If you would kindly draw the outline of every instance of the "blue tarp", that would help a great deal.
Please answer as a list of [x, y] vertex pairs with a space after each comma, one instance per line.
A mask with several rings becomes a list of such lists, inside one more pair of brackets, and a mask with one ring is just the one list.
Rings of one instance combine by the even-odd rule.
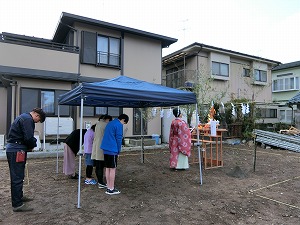
[[139, 108], [148, 107], [176, 106], [179, 105], [196, 104], [196, 97], [195, 93], [191, 92], [167, 87], [157, 84], [146, 82], [122, 75], [115, 78], [101, 82], [87, 83], [83, 83], [74, 89], [60, 96], [58, 103], [60, 105], [72, 105], [77, 106], [81, 105], [81, 99], [82, 97], [84, 106], [111, 107]]

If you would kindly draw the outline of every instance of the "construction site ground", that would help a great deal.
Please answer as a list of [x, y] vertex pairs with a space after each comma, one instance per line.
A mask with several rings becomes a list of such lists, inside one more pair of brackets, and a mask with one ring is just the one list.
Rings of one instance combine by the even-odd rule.
[[[221, 167], [203, 171], [203, 182], [200, 186], [200, 173], [199, 164], [191, 164], [189, 170], [182, 171], [169, 169], [169, 152], [165, 149], [146, 150], [143, 164], [141, 160], [141, 151], [122, 152], [119, 158], [115, 184], [122, 194], [110, 196], [106, 194], [104, 189], [100, 189], [95, 185], [84, 185], [84, 178], [81, 179], [80, 195], [78, 195], [78, 180], [74, 180], [67, 177], [62, 173], [62, 157], [58, 157], [58, 173], [56, 172], [57, 158], [46, 158], [28, 159], [28, 170], [24, 183], [24, 195], [34, 198], [34, 201], [27, 203], [35, 209], [30, 212], [12, 212], [10, 196], [10, 181], [8, 165], [5, 160], [0, 161], [1, 174], [0, 203], [0, 225], [45, 224], [118, 224], [122, 225], [131, 224], [141, 225], [146, 224], [156, 225], [161, 224], [200, 224], [229, 225], [236, 224], [240, 225], [247, 224], [264, 225], [279, 224], [283, 225], [300, 224], [300, 153], [278, 149], [265, 149], [258, 147], [256, 164], [254, 172], [254, 146], [245, 144], [235, 145], [223, 144], [223, 151], [224, 167]], [[82, 157], [82, 174], [85, 175], [84, 161]]]

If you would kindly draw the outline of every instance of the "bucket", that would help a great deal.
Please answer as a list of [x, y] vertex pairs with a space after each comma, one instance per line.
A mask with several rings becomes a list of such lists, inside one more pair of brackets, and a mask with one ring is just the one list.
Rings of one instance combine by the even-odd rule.
[[159, 135], [157, 134], [152, 134], [152, 140], [153, 138], [155, 140], [155, 144], [158, 145], [159, 143]]
[[125, 137], [124, 142], [125, 146], [128, 146], [129, 144], [129, 140], [131, 140], [127, 138], [127, 140]]

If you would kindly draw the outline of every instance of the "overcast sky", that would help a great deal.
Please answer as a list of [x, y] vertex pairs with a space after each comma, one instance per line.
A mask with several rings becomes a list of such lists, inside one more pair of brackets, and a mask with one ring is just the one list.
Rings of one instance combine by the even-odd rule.
[[0, 10], [0, 32], [6, 32], [42, 38], [52, 39], [53, 35], [62, 12], [66, 12], [104, 21], [134, 28], [174, 38], [178, 39], [177, 43], [162, 51], [164, 56], [195, 42], [201, 43], [244, 53], [286, 63], [300, 61], [300, 0], [179, 0], [6, 0], [2, 0]]

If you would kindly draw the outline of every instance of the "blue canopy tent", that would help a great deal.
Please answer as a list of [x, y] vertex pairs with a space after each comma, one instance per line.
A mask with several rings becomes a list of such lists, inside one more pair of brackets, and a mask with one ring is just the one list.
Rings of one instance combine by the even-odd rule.
[[79, 106], [82, 98], [85, 106], [95, 106], [99, 107], [103, 106], [108, 107], [115, 107], [138, 108], [151, 107], [172, 106], [192, 104], [196, 104], [196, 97], [194, 93], [190, 92], [167, 87], [160, 85], [139, 80], [124, 76], [118, 76], [118, 77], [101, 82], [87, 83], [83, 83], [79, 86], [63, 95], [59, 99], [58, 105], [74, 105]]
[[[83, 106], [106, 107], [144, 108], [147, 107], [163, 107], [183, 105], [192, 104], [196, 104], [196, 112], [197, 110], [197, 102], [195, 93], [167, 87], [157, 84], [146, 82], [122, 75], [115, 78], [101, 82], [87, 83], [83, 83], [74, 89], [60, 96], [58, 102], [59, 105], [64, 105], [81, 106], [80, 121], [80, 129], [82, 129], [83, 119]], [[80, 208], [80, 178], [78, 184], [78, 208]], [[200, 172], [200, 182], [202, 185], [202, 175], [201, 160], [199, 160]], [[79, 160], [79, 178], [81, 174], [81, 154]], [[198, 155], [200, 156], [200, 147], [198, 143]], [[82, 143], [82, 137], [80, 137], [80, 143]], [[198, 125], [198, 116], [196, 119]], [[199, 133], [198, 136], [198, 142], [199, 144]]]

